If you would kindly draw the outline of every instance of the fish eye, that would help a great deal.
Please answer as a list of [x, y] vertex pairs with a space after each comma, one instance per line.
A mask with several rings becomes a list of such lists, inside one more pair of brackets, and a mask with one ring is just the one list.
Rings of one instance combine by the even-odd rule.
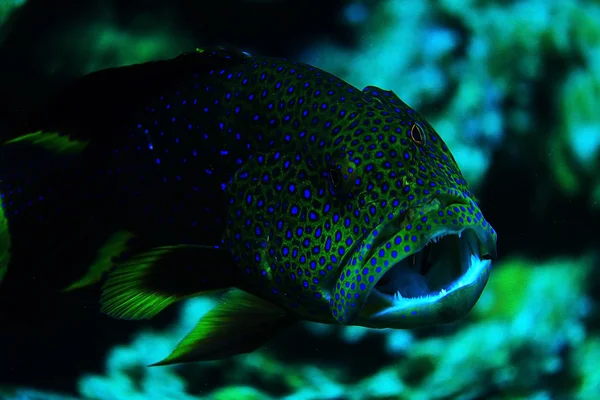
[[413, 141], [417, 144], [421, 146], [425, 144], [425, 134], [422, 128], [416, 123], [415, 122], [411, 128], [410, 135], [410, 136]]

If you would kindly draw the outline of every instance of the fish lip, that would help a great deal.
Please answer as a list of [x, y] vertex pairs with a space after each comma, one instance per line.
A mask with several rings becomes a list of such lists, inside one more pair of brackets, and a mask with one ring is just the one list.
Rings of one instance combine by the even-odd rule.
[[[376, 282], [355, 324], [369, 327], [384, 328], [397, 328], [401, 329], [453, 322], [463, 317], [470, 311], [477, 301], [486, 285], [491, 270], [492, 260], [496, 258], [496, 245], [495, 233], [488, 223], [466, 226], [461, 224], [454, 227], [447, 227], [431, 232], [424, 245], [414, 249], [410, 254], [390, 267]], [[398, 267], [410, 257], [420, 252], [429, 245], [436, 245], [435, 241], [451, 235], [458, 236], [459, 251], [469, 251], [469, 255], [466, 260], [467, 265], [461, 265], [461, 273], [449, 284], [438, 290], [434, 290], [418, 297], [398, 297], [378, 290], [379, 281], [389, 272]], [[375, 254], [379, 248], [369, 250], [369, 254]], [[456, 203], [443, 208], [445, 210], [455, 207]], [[429, 213], [430, 217], [435, 215], [439, 210]], [[370, 257], [365, 257], [365, 264], [370, 261]]]

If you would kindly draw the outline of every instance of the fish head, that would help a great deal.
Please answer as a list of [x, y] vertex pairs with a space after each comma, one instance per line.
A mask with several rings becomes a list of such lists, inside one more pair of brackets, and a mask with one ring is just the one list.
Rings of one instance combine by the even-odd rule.
[[[337, 90], [314, 90], [313, 96], [319, 95], [319, 107], [305, 108], [299, 121], [284, 120], [268, 151], [258, 152], [246, 162], [226, 186], [230, 198], [226, 237], [242, 275], [243, 288], [293, 312], [297, 318], [320, 322], [383, 328], [406, 328], [453, 321], [466, 314], [478, 299], [487, 281], [496, 245], [496, 234], [483, 216], [448, 147], [424, 118], [389, 91], [368, 87], [361, 92], [330, 77], [322, 82], [336, 82]], [[266, 121], [277, 121], [278, 115], [267, 115]], [[330, 103], [322, 96], [332, 92]], [[286, 98], [281, 104], [289, 104], [293, 101]]]
[[339, 274], [331, 290], [329, 304], [332, 315], [339, 323], [379, 328], [409, 328], [453, 322], [465, 316], [477, 302], [487, 282], [493, 260], [496, 256], [496, 233], [484, 217], [453, 156], [441, 137], [425, 119], [391, 92], [368, 86], [364, 91], [374, 101], [367, 127], [354, 131], [352, 137], [334, 150], [329, 172], [333, 194], [344, 199], [353, 209], [351, 226], [360, 225], [363, 235], [356, 238], [356, 230], [346, 229], [343, 235], [355, 237], [353, 249], [342, 261], [337, 270]]

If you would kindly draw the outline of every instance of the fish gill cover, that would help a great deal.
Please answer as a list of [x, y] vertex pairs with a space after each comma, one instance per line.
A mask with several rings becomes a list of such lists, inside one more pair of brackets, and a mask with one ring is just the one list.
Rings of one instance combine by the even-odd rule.
[[[73, 395], [93, 399], [252, 399], [475, 398], [596, 399], [600, 388], [600, 375], [594, 365], [600, 351], [596, 305], [598, 289], [598, 206], [600, 186], [596, 172], [600, 131], [597, 114], [599, 26], [600, 9], [594, 2], [524, 1], [510, 3], [462, 1], [422, 2], [383, 1], [376, 3], [348, 2], [340, 5], [337, 22], [355, 39], [342, 43], [326, 34], [306, 41], [288, 56], [322, 68], [360, 88], [372, 85], [391, 90], [421, 113], [445, 141], [488, 219], [501, 238], [500, 259], [494, 266], [488, 284], [471, 313], [455, 324], [415, 330], [384, 330], [306, 323], [291, 329], [256, 352], [226, 360], [162, 367], [145, 367], [165, 357], [217, 302], [217, 296], [187, 300], [176, 316], [172, 312], [155, 324], [141, 326], [134, 340], [115, 334], [108, 343], [120, 343], [106, 353], [105, 367], [90, 366], [75, 369], [80, 378]], [[188, 37], [168, 29], [157, 35], [155, 50], [142, 44], [149, 34], [141, 28], [137, 37], [104, 16], [77, 37], [102, 37], [111, 53], [110, 62], [96, 44], [80, 46], [87, 72], [105, 67], [162, 58], [172, 49], [167, 42], [186, 50], [203, 43], [203, 36]], [[9, 399], [18, 397], [17, 385], [57, 390], [32, 373], [29, 380], [0, 379]], [[2, 364], [2, 377], [14, 377], [25, 361]], [[65, 324], [57, 332], [74, 337], [86, 327]], [[21, 346], [20, 360], [48, 359], [39, 349], [35, 357]], [[280, 9], [285, 2], [251, 3], [259, 9]], [[98, 313], [99, 307], [91, 300], [87, 313]], [[252, 49], [268, 48], [257, 41]]]

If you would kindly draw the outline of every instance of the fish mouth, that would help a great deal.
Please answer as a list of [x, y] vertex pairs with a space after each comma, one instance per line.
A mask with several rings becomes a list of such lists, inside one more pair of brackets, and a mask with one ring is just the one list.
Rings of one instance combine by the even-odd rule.
[[[380, 293], [391, 297], [398, 302], [404, 299], [417, 298], [431, 295], [432, 293], [447, 292], [463, 286], [468, 282], [468, 272], [474, 273], [478, 271], [472, 267], [481, 266], [482, 260], [478, 250], [478, 241], [473, 230], [467, 228], [464, 232], [452, 233], [439, 233], [430, 239], [423, 249], [405, 258], [391, 267], [376, 284], [374, 289]], [[443, 268], [446, 263], [450, 264], [452, 268]], [[455, 260], [448, 260], [449, 256]]]
[[[495, 242], [495, 234], [491, 228], [487, 229], [480, 224], [468, 226], [458, 226], [440, 229], [430, 233], [424, 245], [389, 267], [374, 285], [356, 323], [364, 326], [382, 328], [408, 328], [453, 322], [465, 316], [476, 303], [485, 287], [491, 270], [492, 260], [496, 257]], [[366, 262], [370, 262], [370, 257], [366, 257]]]

